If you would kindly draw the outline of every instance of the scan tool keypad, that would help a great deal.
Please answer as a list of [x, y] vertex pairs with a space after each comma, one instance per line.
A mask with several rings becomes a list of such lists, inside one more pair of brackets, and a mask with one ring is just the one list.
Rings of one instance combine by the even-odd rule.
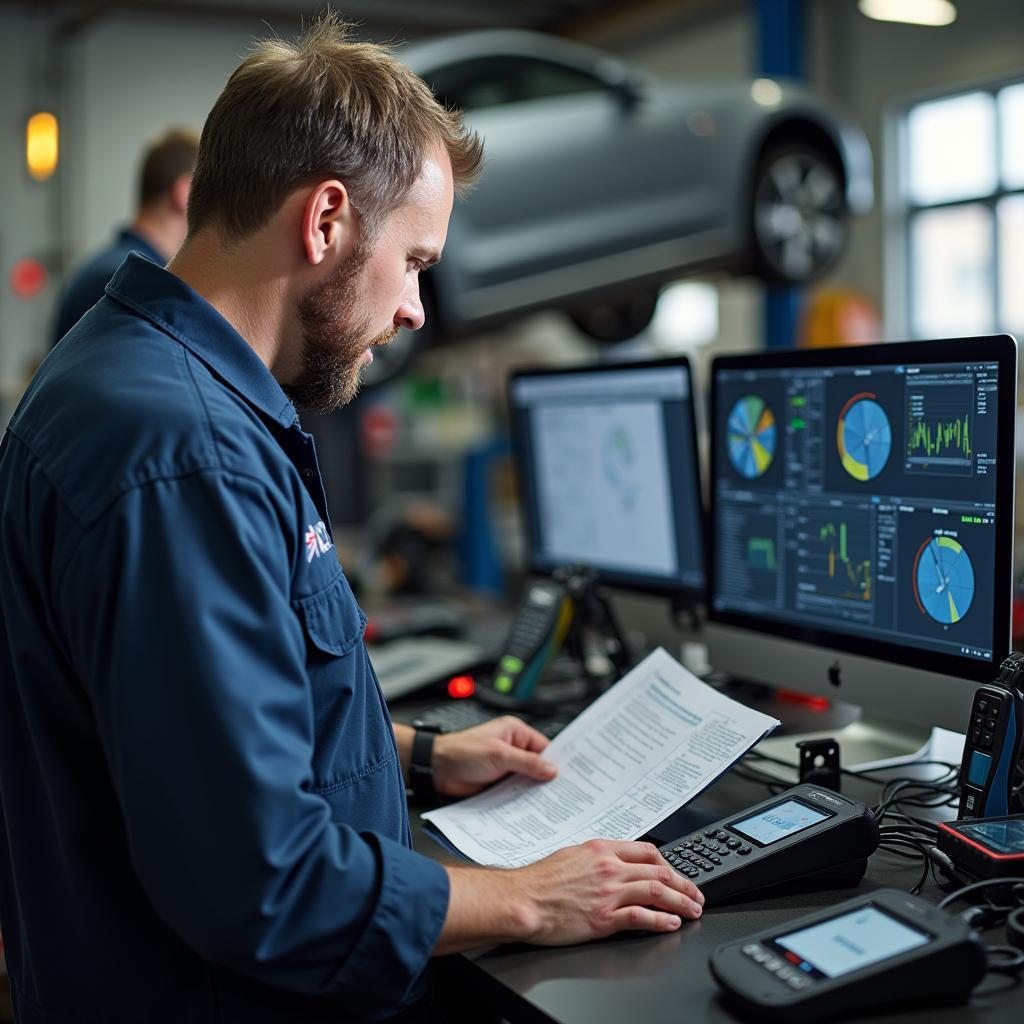
[[749, 855], [752, 850], [751, 846], [721, 830], [707, 829], [693, 835], [667, 850], [663, 851], [663, 857], [679, 872], [690, 879], [697, 879], [703, 874], [709, 874], [733, 857], [743, 857]]

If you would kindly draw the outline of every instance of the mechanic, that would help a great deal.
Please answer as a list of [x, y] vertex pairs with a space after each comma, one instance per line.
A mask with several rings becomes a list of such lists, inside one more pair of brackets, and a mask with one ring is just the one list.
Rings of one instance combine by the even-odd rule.
[[[340, 19], [326, 15], [295, 44], [276, 39], [258, 45], [234, 72], [205, 124], [188, 207], [189, 236], [166, 270], [134, 254], [125, 260], [99, 301], [46, 359], [16, 412], [0, 447], [0, 915], [19, 1022], [321, 1022], [430, 1019], [428, 958], [501, 940], [568, 944], [628, 929], [671, 931], [700, 914], [703, 896], [645, 843], [592, 841], [516, 871], [442, 866], [412, 851], [405, 788], [415, 737], [409, 727], [392, 726], [362, 640], [364, 619], [337, 559], [312, 441], [299, 427], [295, 408], [329, 409], [351, 399], [374, 346], [423, 323], [417, 275], [441, 256], [454, 195], [480, 171], [482, 143], [383, 47], [353, 41]], [[510, 772], [550, 780], [542, 735], [509, 718], [436, 739], [428, 769], [441, 795], [469, 795]]]
[[144, 153], [138, 183], [138, 202], [135, 217], [130, 225], [119, 230], [111, 241], [75, 270], [62, 292], [55, 317], [51, 345], [55, 345], [80, 318], [103, 296], [105, 286], [130, 251], [136, 251], [163, 267], [182, 244], [187, 232], [186, 205], [199, 141], [194, 132], [180, 128], [171, 130], [151, 144]]

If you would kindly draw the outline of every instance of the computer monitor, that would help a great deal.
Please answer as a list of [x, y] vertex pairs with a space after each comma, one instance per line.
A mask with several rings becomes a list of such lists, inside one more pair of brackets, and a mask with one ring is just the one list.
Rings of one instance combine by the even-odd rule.
[[652, 361], [593, 365], [569, 368], [520, 370], [511, 376], [509, 386], [513, 449], [518, 467], [529, 571], [543, 575], [565, 565], [585, 564], [597, 572], [601, 581], [611, 586], [676, 596], [682, 603], [702, 598], [705, 585], [703, 519], [690, 365], [685, 357]]
[[714, 360], [711, 381], [708, 646], [714, 668], [779, 687], [838, 698], [888, 718], [964, 732], [976, 684], [993, 679], [1010, 646], [1016, 384], [1016, 343], [1009, 335], [724, 357]]

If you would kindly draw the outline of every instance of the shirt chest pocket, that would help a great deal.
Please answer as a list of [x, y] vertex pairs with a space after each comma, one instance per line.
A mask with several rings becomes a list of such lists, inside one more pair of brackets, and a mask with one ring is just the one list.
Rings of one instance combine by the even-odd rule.
[[302, 624], [306, 642], [306, 664], [312, 691], [315, 731], [314, 790], [329, 798], [394, 765], [396, 756], [391, 724], [381, 700], [362, 637], [367, 618], [359, 607], [342, 572], [327, 587], [310, 596], [294, 600], [292, 604]]

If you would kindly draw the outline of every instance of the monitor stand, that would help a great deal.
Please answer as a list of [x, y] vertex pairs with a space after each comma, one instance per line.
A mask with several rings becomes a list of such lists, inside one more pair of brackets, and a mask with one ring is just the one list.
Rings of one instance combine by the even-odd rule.
[[[842, 768], [856, 769], [903, 766], [930, 756], [933, 730], [893, 719], [871, 715], [859, 715], [855, 720], [844, 725], [808, 732], [782, 733], [778, 730], [756, 746], [757, 752], [796, 764], [798, 751], [795, 745], [798, 741], [831, 738], [839, 744]], [[760, 770], [770, 768], [766, 763]]]
[[[850, 770], [907, 766], [917, 761], [933, 758], [959, 763], [963, 742], [962, 735], [865, 712], [859, 707], [842, 701], [790, 698], [767, 687], [734, 681], [724, 689], [730, 696], [779, 720], [782, 725], [753, 749], [757, 752], [796, 766], [798, 761], [797, 743], [804, 740], [832, 738], [840, 745], [841, 767]], [[757, 764], [758, 770], [774, 776], [785, 782], [795, 782], [794, 771], [766, 760]]]

